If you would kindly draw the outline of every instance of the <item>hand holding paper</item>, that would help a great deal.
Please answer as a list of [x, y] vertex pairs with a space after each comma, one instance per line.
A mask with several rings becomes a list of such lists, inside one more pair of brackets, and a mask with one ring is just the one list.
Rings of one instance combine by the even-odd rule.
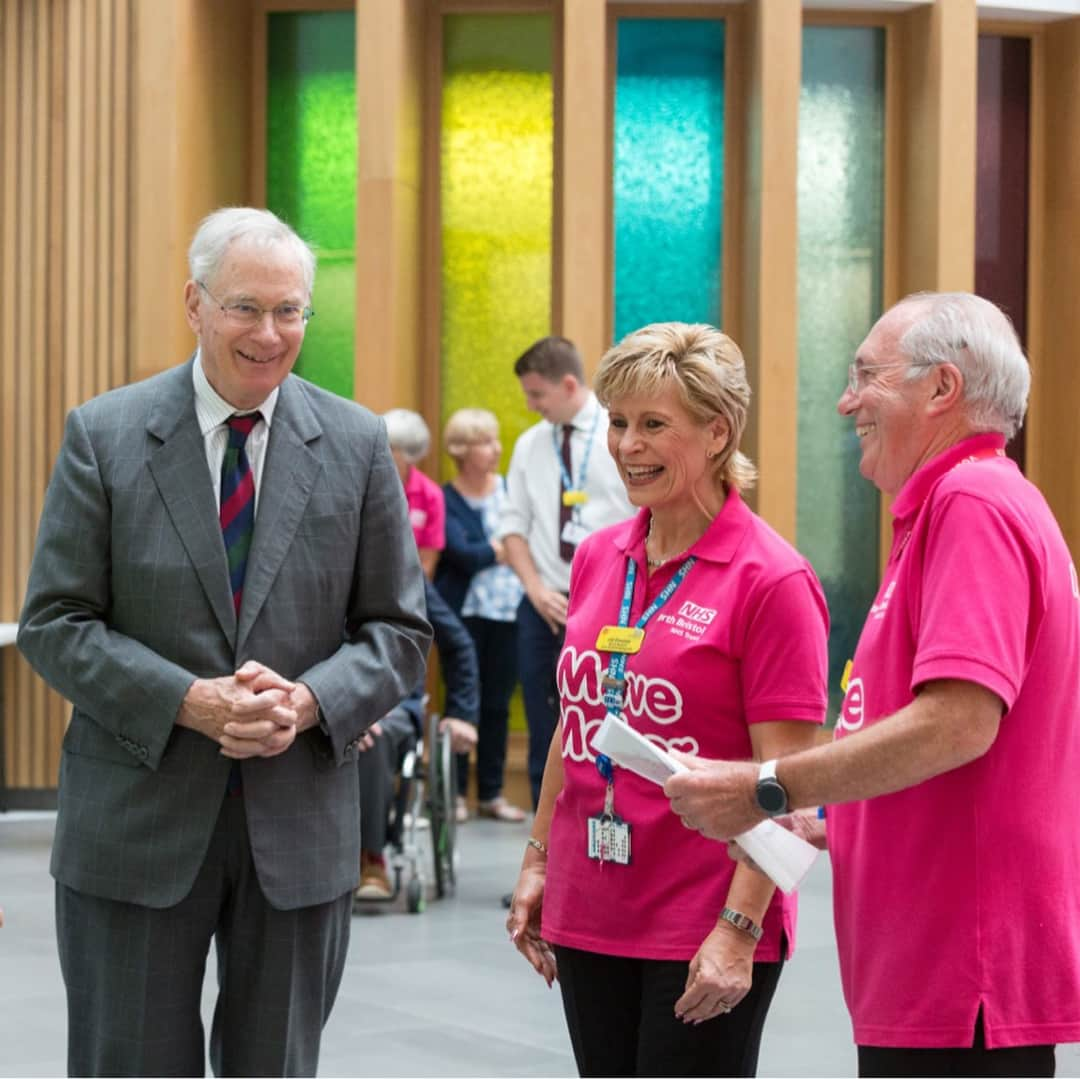
[[[792, 892], [805, 877], [819, 852], [803, 839], [769, 819], [734, 837], [735, 841], [774, 882], [784, 892]], [[662, 786], [670, 776], [690, 771], [687, 766], [615, 716], [609, 714], [592, 740], [593, 749], [606, 755], [615, 763]]]

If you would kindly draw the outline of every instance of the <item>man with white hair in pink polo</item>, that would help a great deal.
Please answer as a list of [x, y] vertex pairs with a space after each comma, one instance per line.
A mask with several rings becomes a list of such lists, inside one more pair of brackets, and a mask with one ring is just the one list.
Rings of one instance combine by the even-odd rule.
[[[862, 450], [861, 474], [892, 497], [893, 541], [878, 595], [864, 626], [847, 678], [845, 701], [833, 743], [764, 763], [686, 760], [690, 771], [668, 780], [665, 790], [686, 826], [725, 840], [774, 815], [832, 853], [836, 929], [844, 991], [858, 1046], [860, 1075], [1054, 1075], [1056, 1043], [1080, 1041], [1080, 844], [1075, 787], [1080, 770], [1080, 590], [1070, 553], [1045, 499], [1005, 454], [1005, 444], [1022, 422], [1031, 376], [1012, 324], [994, 305], [969, 293], [912, 295], [884, 314], [859, 349], [837, 408], [853, 421]], [[789, 814], [821, 804], [827, 814]]]

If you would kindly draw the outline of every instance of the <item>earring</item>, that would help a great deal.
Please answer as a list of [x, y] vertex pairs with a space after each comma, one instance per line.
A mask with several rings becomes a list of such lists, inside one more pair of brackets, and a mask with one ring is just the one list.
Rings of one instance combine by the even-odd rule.
[[713, 450], [708, 450], [706, 454], [708, 460], [712, 460], [715, 454]]

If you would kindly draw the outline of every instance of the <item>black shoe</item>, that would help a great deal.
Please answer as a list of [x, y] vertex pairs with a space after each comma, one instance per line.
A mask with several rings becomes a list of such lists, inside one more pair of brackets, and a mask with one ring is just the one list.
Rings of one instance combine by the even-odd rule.
[[507, 893], [502, 896], [501, 901], [503, 908], [508, 909], [511, 907], [513, 899], [513, 893]]

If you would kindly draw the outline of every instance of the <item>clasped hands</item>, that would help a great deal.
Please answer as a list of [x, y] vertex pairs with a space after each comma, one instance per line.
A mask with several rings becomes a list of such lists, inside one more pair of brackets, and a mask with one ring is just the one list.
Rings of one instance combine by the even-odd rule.
[[317, 724], [317, 703], [310, 689], [302, 683], [290, 681], [257, 661], [248, 661], [232, 675], [208, 679], [196, 679], [184, 697], [177, 719], [178, 725], [193, 729], [219, 743], [222, 755], [235, 760], [257, 757], [273, 757], [287, 750], [299, 732]]

